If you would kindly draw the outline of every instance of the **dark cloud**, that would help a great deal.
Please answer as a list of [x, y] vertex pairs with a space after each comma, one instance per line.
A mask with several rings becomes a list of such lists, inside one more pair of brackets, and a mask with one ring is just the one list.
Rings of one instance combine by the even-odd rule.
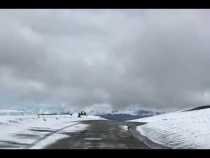
[[185, 105], [210, 104], [210, 77], [208, 68], [210, 67], [210, 48], [209, 44], [210, 38], [210, 15], [208, 10], [104, 10], [0, 10], [0, 17], [0, 92], [2, 104], [29, 104], [42, 107], [47, 106], [58, 106], [73, 109], [86, 108], [94, 108], [98, 109], [101, 105], [101, 109], [125, 109], [132, 105], [137, 105], [142, 108], [153, 108], [161, 110], [170, 110], [180, 108]]

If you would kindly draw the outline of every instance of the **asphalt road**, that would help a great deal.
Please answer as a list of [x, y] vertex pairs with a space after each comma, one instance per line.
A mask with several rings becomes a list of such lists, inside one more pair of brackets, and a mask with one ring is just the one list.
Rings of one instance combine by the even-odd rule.
[[[64, 133], [69, 135], [69, 137], [64, 139], [62, 139], [48, 146], [47, 149], [148, 149], [149, 147], [142, 141], [133, 136], [129, 130], [125, 130], [120, 127], [120, 126], [126, 124], [122, 122], [117, 122], [110, 120], [93, 120], [91, 121], [84, 121], [80, 123], [89, 124], [88, 128], [87, 129], [80, 132], [70, 133]], [[134, 128], [137, 124], [137, 123], [130, 123], [129, 127]], [[142, 123], [138, 124], [139, 126]]]

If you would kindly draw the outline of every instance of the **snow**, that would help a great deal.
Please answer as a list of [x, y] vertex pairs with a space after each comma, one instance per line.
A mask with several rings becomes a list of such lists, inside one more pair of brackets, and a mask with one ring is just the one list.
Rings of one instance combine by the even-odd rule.
[[0, 113], [11, 113], [22, 112], [24, 111], [10, 109], [0, 109]]
[[98, 116], [84, 116], [80, 118], [78, 118], [76, 114], [72, 115], [44, 115], [40, 116], [33, 114], [28, 114], [26, 115], [1, 115], [0, 118], [0, 148], [9, 148], [22, 149], [27, 148], [32, 144], [37, 143], [44, 138], [51, 133], [55, 133], [56, 134], [51, 137], [47, 137], [47, 138], [48, 139], [41, 143], [40, 147], [44, 146], [64, 137], [64, 135], [56, 132], [59, 131], [59, 130], [68, 126], [69, 128], [62, 130], [64, 131], [68, 131], [72, 132], [85, 129], [86, 126], [81, 124], [80, 121], [85, 120], [99, 120], [103, 119]]
[[86, 124], [79, 124], [72, 126], [68, 127], [63, 130], [57, 132], [51, 135], [42, 141], [41, 141], [37, 143], [29, 149], [42, 149], [49, 145], [50, 144], [51, 144], [61, 139], [68, 138], [69, 136], [63, 133], [68, 132], [68, 133], [73, 132], [77, 132], [85, 129], [89, 126]]
[[20, 115], [24, 113], [24, 111], [16, 110], [4, 109], [0, 109], [0, 115]]
[[140, 133], [140, 134], [145, 136], [152, 141], [164, 146], [174, 149], [209, 149], [210, 147], [210, 109], [204, 109], [200, 110], [182, 112], [180, 111], [177, 112], [159, 115], [151, 117], [143, 118], [131, 121], [138, 122], [146, 122], [146, 124], [137, 127], [137, 129]]

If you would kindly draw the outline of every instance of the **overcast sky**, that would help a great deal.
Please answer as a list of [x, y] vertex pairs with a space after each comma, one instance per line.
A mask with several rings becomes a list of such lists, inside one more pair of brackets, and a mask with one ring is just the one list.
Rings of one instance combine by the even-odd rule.
[[134, 105], [140, 108], [156, 109], [166, 111], [180, 108], [187, 105], [197, 105], [210, 104], [210, 12], [207, 10], [36, 10], [0, 10], [0, 107], [9, 106], [23, 106], [31, 105], [42, 108], [46, 107], [64, 107], [72, 110], [94, 108], [105, 110], [118, 109], [124, 109]]

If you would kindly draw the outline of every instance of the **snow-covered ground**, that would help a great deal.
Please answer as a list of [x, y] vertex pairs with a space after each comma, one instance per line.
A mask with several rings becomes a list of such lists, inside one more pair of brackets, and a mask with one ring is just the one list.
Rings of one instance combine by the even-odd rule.
[[192, 111], [180, 112], [182, 111], [165, 114], [134, 120], [131, 121], [138, 122], [146, 122], [146, 124], [137, 127], [137, 129], [140, 133], [140, 134], [145, 136], [152, 141], [167, 147], [175, 149], [210, 149], [210, 108], [206, 109]]
[[[77, 114], [69, 115], [46, 115], [40, 116], [33, 114], [29, 114], [25, 115], [0, 115], [0, 148], [17, 148], [15, 149], [21, 148], [19, 149], [28, 148], [30, 145], [30, 148], [42, 148], [47, 145], [52, 143], [59, 139], [66, 137], [65, 132], [73, 132], [81, 130], [83, 130], [88, 126], [85, 124], [80, 123], [80, 121], [85, 120], [98, 120], [103, 119], [97, 116], [82, 116], [84, 117], [78, 119]], [[63, 129], [62, 131], [59, 129]], [[45, 138], [47, 139], [42, 139]]]
[[61, 139], [69, 137], [69, 136], [64, 133], [66, 132], [70, 133], [71, 132], [77, 132], [85, 129], [89, 126], [86, 124], [78, 124], [71, 126], [71, 125], [66, 128], [56, 132], [42, 140], [43, 141], [40, 141], [31, 147], [30, 149], [42, 149], [49, 145], [50, 144], [51, 144]]

